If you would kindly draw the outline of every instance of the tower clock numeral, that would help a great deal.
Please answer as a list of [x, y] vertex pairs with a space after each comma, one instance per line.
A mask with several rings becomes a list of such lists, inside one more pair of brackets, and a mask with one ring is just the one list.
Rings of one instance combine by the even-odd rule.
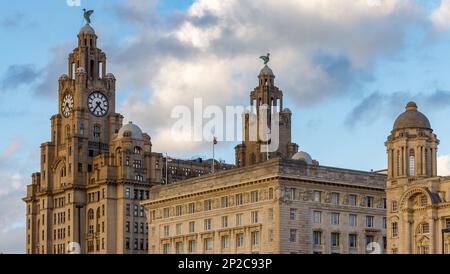
[[94, 116], [99, 117], [105, 116], [107, 114], [109, 107], [108, 101], [106, 97], [103, 93], [95, 91], [90, 94], [88, 98], [88, 108], [89, 110]]

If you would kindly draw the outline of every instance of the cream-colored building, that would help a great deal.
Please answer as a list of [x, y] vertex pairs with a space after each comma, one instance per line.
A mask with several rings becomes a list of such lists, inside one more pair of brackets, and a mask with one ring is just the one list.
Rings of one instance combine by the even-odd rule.
[[78, 45], [68, 57], [68, 74], [63, 74], [59, 79], [58, 100], [59, 112], [51, 117], [51, 141], [41, 145], [41, 161], [40, 172], [32, 174], [32, 184], [27, 186], [27, 196], [23, 199], [26, 203], [26, 253], [66, 253], [77, 246], [71, 243], [80, 243], [81, 253], [147, 253], [147, 225], [144, 209], [138, 202], [149, 197], [150, 186], [161, 182], [162, 154], [152, 153], [150, 136], [142, 132], [139, 127], [131, 123], [122, 126], [123, 117], [115, 111], [115, 90], [116, 80], [113, 74], [107, 72], [107, 57], [97, 46], [97, 37], [93, 28], [88, 23], [78, 33]]
[[280, 146], [278, 150], [267, 154], [260, 150], [261, 140], [251, 142], [248, 137], [249, 123], [247, 114], [245, 120], [244, 143], [236, 147], [236, 160], [237, 168], [179, 182], [165, 186], [156, 186], [151, 189], [150, 199], [142, 203], [146, 209], [149, 226], [149, 253], [366, 253], [368, 243], [371, 252], [384, 252], [386, 241], [385, 237], [386, 219], [385, 186], [386, 176], [382, 174], [320, 166], [306, 152], [297, 152], [298, 148], [296, 144], [291, 143], [290, 125], [292, 112], [282, 107], [282, 93], [274, 85], [274, 74], [269, 67], [265, 66], [259, 75], [259, 86], [251, 94], [250, 98], [258, 119], [260, 115], [260, 106], [270, 102], [271, 107], [280, 113]]
[[443, 177], [437, 176], [437, 148], [439, 141], [433, 131], [427, 117], [417, 110], [417, 105], [413, 102], [409, 102], [406, 107], [406, 111], [397, 118], [394, 124], [393, 129], [386, 142], [388, 161], [388, 173], [387, 190], [388, 210], [387, 214], [389, 226], [388, 233], [388, 253], [425, 254], [435, 254], [450, 253], [450, 177]]

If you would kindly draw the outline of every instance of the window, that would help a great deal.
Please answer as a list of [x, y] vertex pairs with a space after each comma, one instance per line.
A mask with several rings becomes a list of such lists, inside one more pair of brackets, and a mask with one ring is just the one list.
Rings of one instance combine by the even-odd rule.
[[126, 249], [130, 249], [130, 238], [126, 238], [125, 243], [125, 247]]
[[273, 199], [274, 197], [274, 193], [273, 188], [269, 188], [268, 195], [268, 199]]
[[141, 168], [142, 164], [141, 160], [134, 160], [133, 163], [133, 167], [136, 168]]
[[398, 210], [398, 206], [397, 201], [392, 201], [391, 206], [391, 210], [392, 212], [396, 212]]
[[314, 211], [313, 214], [313, 222], [316, 223], [321, 223], [322, 212], [320, 211]]
[[212, 226], [212, 220], [210, 219], [205, 219], [204, 222], [204, 230], [211, 230]]
[[260, 241], [260, 233], [259, 231], [255, 231], [251, 233], [251, 236], [252, 246], [255, 246], [259, 245]]
[[204, 239], [204, 250], [207, 251], [212, 251], [213, 249], [213, 239], [211, 238], [208, 238]]
[[236, 217], [236, 226], [242, 226], [243, 224], [243, 214], [241, 213], [239, 214], [237, 214]]
[[338, 247], [340, 244], [340, 237], [339, 233], [334, 232], [332, 233], [331, 234], [331, 246], [334, 247]]
[[355, 234], [349, 234], [348, 237], [348, 242], [349, 248], [356, 248], [357, 244], [357, 235]]
[[393, 222], [392, 224], [391, 222], [391, 231], [392, 237], [397, 237], [398, 235], [398, 224], [397, 222]]
[[258, 223], [259, 219], [258, 221], [258, 211], [255, 211], [251, 212], [251, 220], [253, 224]]
[[366, 227], [371, 228], [375, 227], [374, 226], [374, 217], [372, 216], [366, 216]]
[[195, 221], [191, 221], [190, 223], [189, 221], [189, 233], [194, 233], [195, 231]]
[[138, 250], [138, 240], [136, 237], [134, 240], [134, 250]]
[[321, 202], [321, 192], [319, 191], [314, 191], [313, 196], [314, 202]]
[[182, 233], [182, 224], [177, 224], [176, 227], [176, 235], [181, 235]]
[[134, 148], [134, 153], [137, 154], [141, 154], [141, 148], [137, 146], [135, 147]]
[[184, 250], [184, 247], [182, 242], [178, 242], [175, 244], [176, 250], [176, 254], [183, 254]]
[[293, 200], [295, 195], [295, 188], [286, 188], [285, 191], [285, 196], [287, 200]]
[[332, 192], [331, 195], [331, 203], [335, 205], [338, 205], [339, 203], [339, 193]]
[[196, 251], [196, 241], [194, 240], [189, 240], [188, 245], [188, 252], [191, 253], [195, 253]]
[[130, 223], [131, 222], [127, 221], [125, 226], [125, 230], [126, 232], [130, 232]]
[[366, 246], [370, 244], [371, 243], [375, 242], [374, 237], [373, 235], [366, 235]]
[[170, 254], [171, 245], [167, 243], [165, 244], [163, 244], [163, 254]]
[[240, 234], [236, 234], [236, 246], [239, 248], [244, 247], [244, 234], [242, 233], [238, 233]]
[[221, 243], [222, 249], [226, 249], [229, 248], [229, 236], [227, 235], [225, 235], [221, 237]]
[[183, 206], [179, 205], [177, 206], [176, 207], [176, 216], [181, 216], [182, 214], [182, 207]]
[[335, 225], [339, 225], [339, 213], [331, 213], [331, 224]]
[[164, 208], [163, 211], [163, 216], [164, 218], [168, 218], [170, 215], [170, 209], [168, 208]]
[[222, 216], [221, 221], [222, 219], [222, 228], [224, 228], [228, 227], [228, 216]]
[[204, 203], [204, 210], [207, 211], [212, 210], [212, 200], [205, 200]]
[[450, 218], [446, 218], [445, 220], [446, 226], [446, 228], [450, 228]]
[[269, 229], [271, 230], [268, 230], [268, 239], [271, 243], [273, 240], [273, 230]]
[[353, 194], [350, 194], [348, 197], [348, 205], [352, 206], [356, 206], [357, 196]]
[[269, 209], [268, 210], [268, 218], [269, 220], [273, 220], [273, 209], [271, 208]]
[[296, 218], [297, 209], [293, 208], [290, 209], [290, 213], [289, 217], [290, 215], [290, 220], [295, 220]]
[[188, 211], [190, 214], [195, 213], [195, 203], [189, 203], [188, 207]]
[[140, 217], [144, 217], [145, 216], [144, 207], [142, 206], [140, 206], [139, 215]]
[[138, 222], [134, 222], [134, 233], [138, 233]]
[[221, 200], [221, 207], [223, 208], [227, 208], [229, 206], [228, 197], [226, 196], [224, 197], [222, 197]]
[[138, 216], [139, 206], [138, 205], [134, 205], [134, 212], [133, 214], [136, 218]]
[[131, 205], [130, 204], [126, 204], [126, 216], [130, 216], [131, 212], [130, 214], [131, 209]]
[[254, 203], [259, 201], [259, 192], [257, 191], [252, 191], [251, 194], [251, 202]]
[[349, 214], [349, 226], [353, 226], [353, 227], [357, 226], [357, 215], [355, 214]]
[[387, 199], [386, 198], [382, 198], [382, 208], [385, 209], [387, 208]]
[[366, 196], [365, 199], [365, 206], [368, 207], [372, 208], [374, 205], [374, 197], [370, 196]]
[[382, 219], [382, 225], [383, 229], [386, 229], [387, 227], [387, 219], [388, 218], [384, 217]]
[[236, 205], [242, 205], [243, 203], [243, 194], [237, 194], [236, 197]]
[[166, 225], [165, 227], [164, 225], [164, 236], [166, 237], [170, 236], [170, 226]]
[[294, 242], [298, 241], [295, 239], [297, 239], [296, 235], [297, 237], [297, 230], [295, 229], [290, 229], [289, 240], [290, 242]]
[[429, 225], [428, 223], [425, 223], [421, 224], [421, 233], [429, 233]]
[[409, 153], [409, 176], [414, 176], [415, 174], [415, 153], [413, 149], [411, 149]]
[[130, 198], [130, 192], [131, 192], [129, 187], [128, 186], [125, 190], [125, 198]]
[[93, 130], [93, 137], [95, 141], [99, 141], [100, 139], [101, 130], [100, 125], [94, 125]]

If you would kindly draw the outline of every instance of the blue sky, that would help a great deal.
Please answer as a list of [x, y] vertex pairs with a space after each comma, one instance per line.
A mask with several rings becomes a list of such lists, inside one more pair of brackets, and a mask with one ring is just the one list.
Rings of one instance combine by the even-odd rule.
[[[171, 122], [167, 117], [170, 109], [177, 104], [191, 105], [193, 97], [203, 97], [207, 103], [221, 105], [246, 104], [249, 92], [257, 85], [256, 76], [262, 66], [257, 57], [266, 52], [273, 53], [270, 65], [276, 75], [276, 84], [284, 91], [285, 105], [293, 111], [293, 140], [323, 165], [363, 170], [382, 169], [386, 166], [384, 142], [392, 127], [395, 117], [401, 113], [409, 100], [416, 100], [420, 110], [427, 115], [439, 139], [440, 173], [450, 172], [450, 127], [447, 120], [450, 100], [450, 1], [365, 0], [343, 1], [314, 0], [302, 1], [251, 1], [205, 1], [81, 0], [82, 7], [69, 7], [64, 0], [25, 1], [18, 0], [3, 6], [0, 12], [0, 34], [3, 38], [0, 47], [0, 120], [4, 128], [0, 140], [0, 218], [0, 252], [23, 252], [24, 232], [24, 205], [18, 198], [25, 196], [25, 187], [29, 182], [31, 173], [38, 169], [39, 145], [50, 138], [50, 117], [57, 112], [56, 86], [59, 75], [67, 73], [65, 64], [68, 53], [76, 46], [76, 33], [83, 26], [81, 8], [94, 9], [93, 24], [99, 38], [99, 46], [107, 53], [110, 70], [118, 80], [117, 111], [125, 115], [125, 121], [133, 120], [152, 136], [154, 151], [168, 152], [174, 156], [189, 158], [194, 155], [211, 156], [210, 145], [205, 143], [176, 145], [165, 138]], [[234, 143], [220, 142], [217, 154], [228, 162], [234, 162]]]

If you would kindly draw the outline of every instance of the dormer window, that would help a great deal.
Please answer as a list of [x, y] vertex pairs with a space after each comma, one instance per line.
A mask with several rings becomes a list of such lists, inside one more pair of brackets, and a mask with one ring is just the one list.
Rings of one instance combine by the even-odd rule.
[[135, 147], [134, 148], [134, 153], [139, 155], [140, 153], [141, 155], [141, 148], [137, 146]]

